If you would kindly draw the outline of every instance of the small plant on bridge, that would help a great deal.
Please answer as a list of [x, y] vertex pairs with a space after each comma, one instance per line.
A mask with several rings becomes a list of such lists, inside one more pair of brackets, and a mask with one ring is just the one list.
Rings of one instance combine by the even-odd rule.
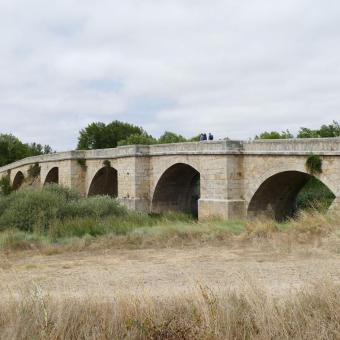
[[308, 172], [312, 175], [318, 175], [322, 173], [322, 161], [321, 157], [317, 155], [312, 154], [307, 158], [306, 163], [306, 167]]
[[87, 169], [86, 160], [85, 158], [79, 158], [81, 159], [77, 159], [78, 164], [79, 164], [82, 169], [82, 170], [86, 170]]
[[104, 166], [109, 168], [110, 166], [111, 168], [111, 162], [109, 160], [105, 160], [103, 163]]
[[41, 168], [38, 163], [34, 163], [36, 164], [30, 166], [28, 170], [28, 174], [31, 179], [35, 179], [36, 178], [40, 175], [41, 169]]
[[13, 191], [11, 185], [10, 181], [10, 177], [8, 174], [0, 179], [0, 190], [2, 195], [8, 195]]

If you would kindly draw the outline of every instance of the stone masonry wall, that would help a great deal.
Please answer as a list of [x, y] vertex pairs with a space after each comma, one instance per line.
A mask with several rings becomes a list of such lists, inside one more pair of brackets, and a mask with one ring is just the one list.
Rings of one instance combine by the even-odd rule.
[[340, 138], [330, 139], [292, 140], [258, 141], [249, 142], [233, 141], [221, 141], [145, 146], [129, 146], [113, 149], [82, 151], [74, 151], [34, 157], [16, 162], [0, 169], [0, 176], [5, 176], [9, 172], [12, 183], [18, 171], [22, 171], [26, 179], [30, 165], [37, 163], [41, 166], [41, 172], [38, 180], [33, 183], [37, 186], [42, 186], [45, 182], [46, 176], [53, 167], [59, 167], [59, 184], [77, 189], [82, 195], [86, 196], [92, 181], [97, 172], [102, 168], [105, 160], [110, 161], [112, 167], [116, 169], [118, 174], [118, 199], [131, 209], [143, 211], [152, 211], [152, 200], [158, 182], [167, 169], [176, 163], [183, 163], [191, 166], [200, 173], [200, 186], [199, 215], [201, 219], [217, 216], [228, 219], [241, 218], [246, 216], [249, 203], [257, 190], [266, 179], [278, 173], [286, 171], [295, 171], [306, 172], [305, 163], [309, 154], [313, 153], [323, 156], [323, 171], [319, 179], [332, 190], [336, 197], [332, 209], [340, 209]]

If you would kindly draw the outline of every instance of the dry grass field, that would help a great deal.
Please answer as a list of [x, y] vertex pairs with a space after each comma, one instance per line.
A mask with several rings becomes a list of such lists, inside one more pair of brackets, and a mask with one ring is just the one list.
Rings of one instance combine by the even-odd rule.
[[323, 240], [316, 243], [298, 245], [291, 245], [288, 249], [282, 244], [272, 244], [267, 241], [259, 241], [255, 244], [250, 243], [219, 245], [190, 245], [181, 247], [134, 249], [127, 250], [121, 249], [86, 250], [79, 252], [68, 252], [49, 256], [35, 252], [23, 252], [2, 256], [0, 264], [0, 296], [16, 295], [25, 287], [39, 286], [44, 293], [53, 296], [82, 296], [95, 295], [99, 298], [109, 299], [119, 293], [127, 293], [146, 292], [150, 295], [161, 296], [171, 296], [184, 293], [191, 287], [201, 283], [215, 290], [228, 289], [236, 289], [247, 282], [259, 286], [274, 295], [282, 295], [308, 284], [324, 280], [340, 284], [340, 256], [332, 240]]
[[171, 233], [164, 237], [152, 235], [149, 240], [136, 246], [136, 242], [121, 237], [114, 239], [99, 238], [88, 243], [76, 243], [71, 246], [55, 248], [49, 245], [20, 250], [5, 249], [0, 254], [0, 339], [171, 339], [340, 339], [340, 236], [335, 217], [331, 221], [322, 215], [304, 215], [289, 232], [275, 231], [271, 221], [256, 221], [246, 226], [246, 230], [238, 235], [215, 234], [208, 239], [204, 227], [212, 234], [211, 224], [196, 226], [201, 233], [195, 233], [190, 229], [184, 236]]
[[340, 215], [335, 213], [324, 214], [313, 210], [302, 212], [294, 218], [280, 223], [265, 217], [250, 221], [230, 221], [214, 220], [198, 222], [186, 215], [176, 214], [151, 215], [129, 212], [111, 197], [82, 198], [75, 192], [56, 186], [50, 186], [41, 190], [25, 189], [0, 198], [0, 339], [222, 339], [340, 339]]

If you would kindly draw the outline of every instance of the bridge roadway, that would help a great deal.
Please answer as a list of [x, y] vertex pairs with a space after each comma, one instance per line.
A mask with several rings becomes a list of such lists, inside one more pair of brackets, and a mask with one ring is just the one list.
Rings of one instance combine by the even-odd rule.
[[27, 158], [0, 168], [0, 177], [9, 176], [11, 184], [15, 190], [31, 185], [41, 187], [49, 183], [55, 183], [78, 190], [84, 196], [105, 194], [115, 197], [130, 209], [147, 212], [180, 211], [192, 213], [202, 219], [210, 217], [218, 217], [226, 219], [236, 219], [259, 214], [270, 214], [278, 219], [291, 215], [294, 210], [296, 195], [312, 176], [306, 168], [306, 160], [312, 153], [322, 158], [322, 173], [316, 176], [332, 191], [335, 197], [331, 209], [340, 210], [340, 138], [321, 139], [258, 140], [254, 141], [213, 141], [145, 146], [141, 145], [127, 146], [109, 149], [63, 152]]

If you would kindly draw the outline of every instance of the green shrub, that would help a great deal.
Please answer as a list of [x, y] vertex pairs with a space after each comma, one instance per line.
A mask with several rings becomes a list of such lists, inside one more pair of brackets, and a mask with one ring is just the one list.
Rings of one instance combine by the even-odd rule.
[[54, 194], [59, 196], [66, 201], [66, 202], [79, 200], [81, 198], [80, 194], [76, 191], [75, 190], [63, 187], [57, 184], [49, 184], [42, 189], [42, 191], [46, 192], [50, 192]]
[[94, 196], [86, 199], [75, 200], [71, 201], [63, 206], [59, 216], [61, 219], [81, 217], [86, 217], [101, 218], [109, 216], [116, 216], [128, 214], [127, 213], [126, 209], [120, 205], [116, 200], [108, 196]]
[[13, 191], [11, 185], [10, 181], [10, 177], [8, 174], [0, 179], [0, 188], [1, 194], [6, 195], [8, 195]]
[[319, 211], [325, 211], [328, 209], [335, 197], [332, 191], [325, 185], [321, 181], [314, 177], [312, 177], [303, 188], [299, 193], [297, 197], [297, 206], [298, 210], [303, 209], [303, 210], [310, 209], [315, 209]]
[[71, 190], [56, 185], [53, 185], [40, 189], [27, 188], [13, 193], [8, 196], [4, 196], [0, 197], [0, 229], [10, 228], [14, 228], [25, 231], [45, 232], [52, 224], [61, 222], [66, 219], [90, 217], [97, 218], [101, 218], [109, 216], [120, 216], [126, 214], [126, 209], [120, 206], [116, 200], [107, 196], [101, 197], [93, 197], [89, 199], [81, 198], [78, 194]]
[[318, 175], [322, 173], [322, 160], [320, 156], [311, 154], [313, 155], [311, 155], [309, 156], [306, 161], [306, 167], [308, 171], [311, 175]]
[[[126, 208], [121, 206], [118, 201], [108, 196], [96, 196], [88, 198], [83, 198], [75, 191], [54, 184], [50, 184], [42, 189], [36, 189], [31, 187], [18, 191], [14, 192], [7, 196], [0, 196], [0, 230], [16, 230], [15, 239], [22, 237], [21, 232], [33, 233], [38, 236], [47, 237], [53, 240], [61, 239], [67, 237], [82, 237], [86, 235], [94, 237], [106, 234], [125, 235], [141, 227], [153, 227], [159, 225], [167, 225], [179, 222], [189, 223], [193, 221], [188, 215], [175, 213], [170, 213], [162, 215], [149, 215], [144, 213], [128, 212]], [[13, 234], [8, 235], [13, 238]]]
[[34, 190], [30, 189], [31, 190], [23, 190], [13, 193], [6, 199], [0, 202], [2, 213], [0, 217], [0, 229], [8, 228], [8, 227], [26, 231], [32, 231], [36, 228], [43, 230], [47, 228], [51, 220], [56, 219], [58, 215], [58, 211], [64, 203], [62, 197], [51, 192]]

